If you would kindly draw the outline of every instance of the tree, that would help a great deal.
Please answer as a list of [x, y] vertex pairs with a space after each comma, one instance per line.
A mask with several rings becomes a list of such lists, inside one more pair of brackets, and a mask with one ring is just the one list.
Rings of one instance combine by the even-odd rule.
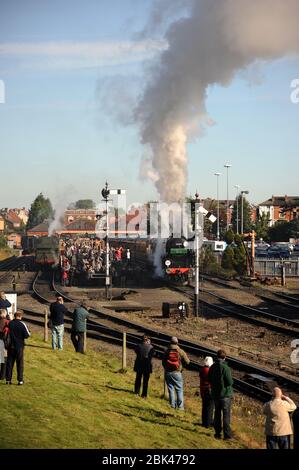
[[7, 241], [6, 237], [5, 237], [1, 235], [0, 236], [0, 249], [7, 248]]
[[75, 202], [75, 209], [86, 209], [84, 210], [94, 209], [95, 207], [96, 206], [94, 201], [90, 199], [80, 199]]
[[[242, 219], [241, 221], [242, 211], [242, 197], [240, 194], [239, 197], [235, 200], [233, 209], [232, 218], [232, 228], [235, 233], [237, 233], [237, 211], [238, 213], [238, 221], [239, 221], [238, 225], [239, 233], [241, 233], [241, 227]], [[250, 231], [252, 226], [251, 215], [251, 207], [249, 203], [243, 195], [243, 232], [246, 233]], [[237, 209], [237, 203], [238, 205], [238, 212]]]
[[31, 205], [29, 212], [29, 216], [27, 224], [27, 230], [43, 222], [44, 220], [53, 218], [54, 214], [53, 208], [50, 199], [44, 197], [41, 192], [36, 198]]
[[247, 264], [246, 261], [246, 253], [242, 239], [240, 235], [236, 234], [234, 239], [236, 246], [234, 247], [233, 262], [234, 269], [240, 274], [242, 275], [247, 272], [246, 271]]
[[290, 238], [295, 238], [295, 239], [299, 238], [299, 219], [297, 218], [289, 222], [285, 221], [281, 221], [276, 222], [274, 226], [269, 228], [269, 239], [274, 242], [285, 241], [289, 241]]
[[270, 218], [268, 213], [264, 213], [260, 216], [259, 216], [255, 223], [253, 228], [256, 233], [256, 238], [257, 240], [262, 239], [266, 241], [268, 240], [269, 236], [269, 226]]
[[202, 247], [201, 251], [200, 252], [199, 262], [201, 267], [204, 272], [209, 273], [213, 273], [218, 270], [217, 269], [217, 260], [214, 253], [213, 252], [212, 248], [209, 246], [205, 247]]
[[230, 271], [234, 269], [234, 251], [232, 247], [228, 246], [224, 252], [222, 256], [221, 266], [225, 269]]
[[234, 242], [234, 238], [235, 236], [233, 231], [232, 230], [228, 230], [224, 235], [224, 239], [228, 245], [230, 245]]

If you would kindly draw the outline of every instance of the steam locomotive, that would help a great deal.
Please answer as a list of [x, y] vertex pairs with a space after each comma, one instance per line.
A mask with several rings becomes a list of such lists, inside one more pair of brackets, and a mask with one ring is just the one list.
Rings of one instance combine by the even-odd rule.
[[174, 238], [170, 237], [166, 242], [165, 251], [165, 255], [163, 258], [165, 277], [173, 282], [182, 284], [186, 284], [193, 274], [194, 260], [194, 253], [193, 249], [189, 248], [189, 244], [187, 240], [183, 238]]
[[39, 268], [57, 267], [59, 260], [60, 253], [59, 242], [58, 238], [52, 237], [42, 237], [35, 240], [35, 263]]
[[[131, 260], [137, 264], [140, 264], [145, 266], [154, 273], [174, 283], [186, 284], [193, 274], [194, 260], [194, 251], [190, 248], [187, 240], [183, 238], [175, 238], [171, 237], [166, 240], [148, 239], [131, 239], [114, 240], [111, 246], [121, 246], [125, 249], [130, 249], [131, 253]], [[159, 255], [156, 254], [159, 250]]]

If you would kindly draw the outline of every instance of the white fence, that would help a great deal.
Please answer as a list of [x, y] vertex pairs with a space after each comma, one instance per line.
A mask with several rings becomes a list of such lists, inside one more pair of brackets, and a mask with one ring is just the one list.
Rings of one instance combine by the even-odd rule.
[[299, 257], [294, 259], [255, 259], [254, 266], [255, 272], [265, 276], [275, 276], [277, 277], [281, 275], [281, 270], [282, 262], [285, 267], [285, 277], [295, 277], [299, 276]]

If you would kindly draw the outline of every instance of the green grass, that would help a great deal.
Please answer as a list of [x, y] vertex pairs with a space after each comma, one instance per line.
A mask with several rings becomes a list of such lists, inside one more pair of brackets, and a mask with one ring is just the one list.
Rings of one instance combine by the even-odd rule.
[[179, 412], [171, 409], [167, 401], [162, 398], [163, 384], [160, 372], [152, 375], [149, 388], [149, 398], [145, 400], [133, 394], [134, 372], [120, 373], [121, 362], [111, 354], [89, 350], [86, 355], [76, 354], [70, 344], [66, 344], [64, 351], [52, 351], [49, 344], [45, 344], [42, 340], [41, 335], [35, 334], [28, 342], [25, 352], [25, 363], [24, 386], [20, 387], [16, 385], [16, 373], [14, 369], [13, 386], [0, 382], [0, 390], [3, 398], [2, 405], [0, 436], [0, 448], [105, 448], [109, 449], [130, 448], [246, 448], [247, 433], [242, 427], [242, 438], [229, 442], [214, 440], [213, 430], [207, 430], [199, 426], [200, 403], [198, 397], [194, 397], [194, 393], [186, 396], [186, 412]]

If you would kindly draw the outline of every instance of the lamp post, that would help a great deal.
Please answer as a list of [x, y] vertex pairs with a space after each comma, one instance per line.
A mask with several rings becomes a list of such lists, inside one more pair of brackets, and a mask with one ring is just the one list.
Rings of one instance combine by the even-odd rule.
[[239, 193], [240, 185], [235, 185], [233, 186], [237, 189], [236, 200], [237, 206], [236, 223], [236, 231], [238, 235], [239, 233]]
[[220, 219], [219, 214], [219, 176], [222, 174], [218, 172], [214, 173], [214, 174], [217, 178], [217, 239], [219, 242], [220, 236], [219, 223]]
[[226, 231], [228, 231], [229, 227], [228, 219], [229, 213], [229, 195], [228, 174], [228, 170], [232, 165], [227, 163], [223, 166], [227, 169], [227, 207], [226, 222]]
[[245, 190], [243, 191], [241, 191], [241, 234], [245, 233], [244, 232], [244, 228], [243, 211], [243, 195], [245, 194], [249, 194], [249, 191]]

